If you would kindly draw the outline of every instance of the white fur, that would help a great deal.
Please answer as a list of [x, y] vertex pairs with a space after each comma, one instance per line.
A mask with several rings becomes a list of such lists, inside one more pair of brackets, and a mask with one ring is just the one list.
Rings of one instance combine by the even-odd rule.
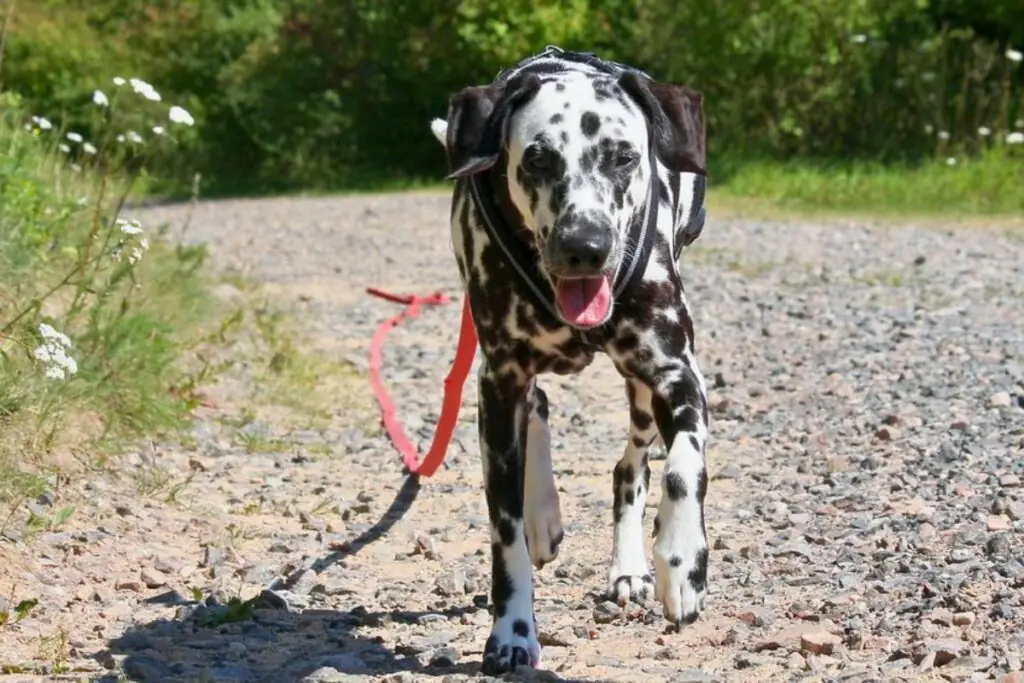
[[431, 123], [431, 131], [441, 144], [442, 146], [446, 146], [446, 140], [448, 124], [444, 119], [434, 118]]

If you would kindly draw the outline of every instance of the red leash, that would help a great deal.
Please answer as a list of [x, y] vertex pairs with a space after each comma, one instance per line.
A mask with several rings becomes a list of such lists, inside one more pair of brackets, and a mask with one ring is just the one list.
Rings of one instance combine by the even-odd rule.
[[462, 390], [471, 368], [477, 345], [477, 338], [467, 297], [464, 301], [459, 339], [455, 356], [450, 372], [444, 381], [444, 395], [441, 413], [430, 449], [421, 461], [417, 450], [407, 437], [395, 414], [395, 407], [381, 379], [382, 346], [387, 333], [404, 319], [418, 316], [421, 305], [440, 305], [450, 303], [451, 299], [446, 295], [439, 292], [426, 296], [390, 294], [374, 288], [368, 288], [367, 293], [392, 302], [406, 304], [406, 308], [391, 319], [381, 323], [372, 338], [369, 353], [369, 367], [373, 391], [381, 410], [383, 424], [392, 442], [403, 458], [403, 462], [410, 473], [425, 477], [433, 475], [445, 458], [458, 417], [462, 396]]

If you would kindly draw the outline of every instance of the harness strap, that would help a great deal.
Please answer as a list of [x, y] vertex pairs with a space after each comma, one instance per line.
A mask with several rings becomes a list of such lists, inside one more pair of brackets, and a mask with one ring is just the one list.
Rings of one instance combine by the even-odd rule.
[[[648, 187], [646, 209], [637, 229], [635, 224], [631, 226], [625, 251], [626, 259], [620, 263], [616, 275], [613, 292], [616, 297], [620, 296], [637, 278], [642, 277], [651, 253], [657, 226], [658, 210], [661, 198], [657, 196], [658, 182], [656, 156], [652, 145], [649, 152], [651, 179]], [[622, 268], [624, 262], [628, 262], [624, 272]]]

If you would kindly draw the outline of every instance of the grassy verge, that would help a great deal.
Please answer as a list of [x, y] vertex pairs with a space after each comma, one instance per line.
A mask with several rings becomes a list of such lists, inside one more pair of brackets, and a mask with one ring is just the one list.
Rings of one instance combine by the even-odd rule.
[[1024, 210], [1024, 154], [1012, 154], [1005, 150], [994, 150], [977, 158], [936, 161], [913, 167], [862, 162], [828, 163], [724, 160], [718, 164], [723, 180], [709, 191], [709, 201], [717, 210], [748, 215], [770, 214], [863, 216], [867, 217], [1005, 221], [1019, 223]]
[[[708, 196], [709, 209], [716, 215], [767, 218], [859, 218], [888, 221], [913, 220], [951, 224], [991, 225], [997, 227], [1024, 227], [1024, 144], [994, 150], [975, 158], [957, 158], [955, 162], [936, 160], [917, 165], [885, 164], [875, 162], [779, 161], [711, 157], [712, 178]], [[449, 192], [450, 183], [418, 179], [404, 182], [390, 181], [371, 186], [339, 188], [333, 191], [296, 191], [295, 196], [341, 196], [409, 192]]]
[[117, 155], [70, 133], [61, 136], [49, 121], [23, 116], [15, 98], [0, 94], [0, 286], [0, 532], [28, 521], [29, 526], [48, 526], [69, 516], [71, 508], [55, 506], [54, 519], [41, 519], [22, 504], [39, 497], [56, 498], [70, 472], [103, 465], [107, 457], [143, 436], [160, 437], [184, 425], [197, 400], [194, 389], [210, 368], [185, 359], [203, 345], [222, 312], [209, 294], [211, 283], [204, 269], [205, 251], [200, 247], [175, 247], [164, 242], [159, 228], [140, 224], [122, 210], [133, 179]]

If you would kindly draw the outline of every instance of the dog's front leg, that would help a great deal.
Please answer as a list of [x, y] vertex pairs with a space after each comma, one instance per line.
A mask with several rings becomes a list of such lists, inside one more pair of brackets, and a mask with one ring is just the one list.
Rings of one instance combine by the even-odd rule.
[[685, 351], [677, 364], [673, 363], [658, 373], [657, 386], [652, 401], [654, 417], [668, 452], [662, 483], [662, 494], [655, 523], [654, 561], [656, 577], [656, 593], [663, 606], [665, 618], [677, 625], [694, 622], [702, 609], [706, 594], [708, 554], [704, 512], [704, 501], [708, 482], [704, 454], [708, 431], [706, 392], [702, 377], [691, 352]]
[[489, 514], [492, 563], [492, 584], [493, 626], [484, 648], [482, 673], [496, 675], [520, 667], [539, 666], [540, 650], [533, 613], [533, 580], [531, 560], [527, 547], [523, 520], [524, 456], [523, 431], [517, 423], [523, 416], [529, 383], [513, 372], [496, 372], [485, 363], [479, 371], [479, 431], [485, 491]]
[[608, 597], [623, 606], [631, 600], [643, 604], [653, 587], [645, 553], [643, 527], [645, 504], [650, 482], [648, 450], [658, 433], [651, 411], [652, 392], [644, 383], [636, 379], [629, 379], [626, 383], [630, 414], [630, 432], [625, 451], [613, 471], [613, 537], [612, 560], [608, 575]]

